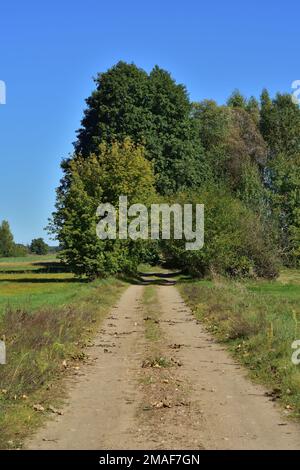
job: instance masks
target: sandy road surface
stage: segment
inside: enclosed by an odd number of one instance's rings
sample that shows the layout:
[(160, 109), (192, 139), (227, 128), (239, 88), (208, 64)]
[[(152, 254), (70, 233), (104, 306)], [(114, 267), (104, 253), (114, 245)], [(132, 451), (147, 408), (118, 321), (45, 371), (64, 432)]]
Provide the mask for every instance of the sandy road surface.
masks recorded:
[(149, 356), (149, 346), (145, 337), (145, 312), (143, 304), (143, 291), (150, 288), (146, 285), (131, 285), (103, 323), (92, 348), (87, 349), (91, 363), (81, 368), (81, 374), (68, 380), (69, 392), (63, 415), (47, 422), (25, 446), (31, 449), (172, 449), (180, 448), (211, 449), (300, 449), (300, 426), (287, 421), (286, 416), (265, 396), (263, 388), (253, 384), (245, 377), (246, 373), (212, 337), (198, 323), (174, 286), (156, 286), (158, 302), (157, 307), (162, 338), (156, 347), (160, 348), (160, 355), (175, 360), (175, 366), (165, 370), (159, 368), (148, 371), (142, 368), (143, 361)]

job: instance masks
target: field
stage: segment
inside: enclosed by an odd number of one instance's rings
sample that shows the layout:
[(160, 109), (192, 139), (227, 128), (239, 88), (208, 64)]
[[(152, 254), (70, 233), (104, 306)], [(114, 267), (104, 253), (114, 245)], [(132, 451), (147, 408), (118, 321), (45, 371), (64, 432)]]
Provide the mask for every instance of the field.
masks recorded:
[(0, 259), (0, 338), (5, 337), (7, 352), (7, 364), (0, 367), (0, 448), (15, 448), (19, 446), (24, 434), (40, 422), (43, 413), (38, 413), (34, 408), (37, 403), (46, 412), (61, 396), (61, 376), (73, 370), (85, 357), (82, 351), (95, 330), (123, 289), (125, 284), (115, 279), (98, 280), (91, 283), (81, 281), (66, 271), (63, 266), (52, 256), (41, 257), (34, 256), (25, 258), (9, 259)]
[(30, 256), (23, 258), (4, 258), (0, 259), (0, 316), (6, 309), (15, 308), (24, 308), (31, 311), (44, 306), (58, 306), (69, 302), (86, 288), (85, 284), (75, 279), (71, 273), (67, 273), (53, 255), (45, 256)]
[(15, 257), (4, 258), (0, 258), (0, 272), (8, 273), (33, 271), (38, 272), (50, 272), (55, 269), (55, 267), (59, 269), (59, 265), (56, 256), (52, 254), (48, 255), (41, 256), (35, 255), (29, 255), (25, 257), (21, 257), (13, 258)]
[(294, 351), (291, 346), (294, 341), (300, 339), (300, 272), (295, 270), (284, 270), (277, 281), (254, 281), (230, 282), (221, 278), (211, 281), (184, 281), (179, 284), (179, 288), (186, 301), (192, 308), (197, 318), (203, 322), (208, 330), (229, 347), (231, 353), (250, 369), (250, 374), (253, 379), (270, 387), (270, 399), (274, 400), (280, 400), (286, 408), (295, 416), (300, 417), (300, 367), (292, 363), (292, 355)]

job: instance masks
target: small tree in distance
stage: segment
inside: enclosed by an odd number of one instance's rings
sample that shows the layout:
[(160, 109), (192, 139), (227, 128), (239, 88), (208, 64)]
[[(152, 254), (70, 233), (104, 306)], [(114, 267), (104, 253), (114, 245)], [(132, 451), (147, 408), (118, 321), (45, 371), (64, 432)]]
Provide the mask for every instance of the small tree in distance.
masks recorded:
[(14, 248), (15, 244), (14, 243), (13, 235), (12, 235), (8, 221), (4, 221), (1, 223), (0, 228), (0, 256), (4, 257), (8, 257), (13, 256)]
[(38, 255), (46, 255), (48, 252), (48, 246), (43, 239), (44, 238), (36, 238), (38, 239), (33, 239), (30, 246), (30, 251)]

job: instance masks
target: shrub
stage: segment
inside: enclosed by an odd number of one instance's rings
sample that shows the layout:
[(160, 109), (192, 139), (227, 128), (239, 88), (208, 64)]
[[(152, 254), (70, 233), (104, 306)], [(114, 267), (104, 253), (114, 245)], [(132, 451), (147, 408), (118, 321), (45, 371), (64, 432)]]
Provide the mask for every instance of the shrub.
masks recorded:
[[(163, 241), (162, 246), (167, 260), (171, 261), (173, 266), (177, 267), (194, 276), (202, 276), (215, 273), (237, 277), (255, 276), (271, 278), (276, 277), (278, 273), (278, 263), (275, 255), (276, 251), (274, 242), (271, 235), (267, 235), (264, 224), (259, 215), (255, 214), (240, 201), (232, 196), (222, 189), (210, 189), (190, 195), (182, 194), (177, 197), (182, 204), (189, 203), (195, 204), (204, 203), (205, 207), (205, 239), (204, 246), (201, 250), (185, 251), (185, 240), (177, 240)], [(268, 234), (272, 233), (268, 228)]]

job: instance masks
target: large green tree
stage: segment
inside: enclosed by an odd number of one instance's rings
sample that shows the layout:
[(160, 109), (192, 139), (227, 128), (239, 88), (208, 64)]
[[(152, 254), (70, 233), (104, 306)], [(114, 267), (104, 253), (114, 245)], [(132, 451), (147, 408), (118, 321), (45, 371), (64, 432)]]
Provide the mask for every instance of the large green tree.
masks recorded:
[(155, 199), (154, 176), (151, 163), (145, 158), (145, 151), (143, 146), (135, 144), (127, 137), (123, 142), (105, 143), (100, 144), (97, 153), (92, 153), (87, 157), (75, 156), (69, 164), (69, 184), (63, 189), (59, 187), (56, 208), (51, 226), (52, 231), (57, 235), (62, 250), (59, 255), (71, 268), (74, 273), (81, 275), (86, 275), (91, 278), (135, 269), (145, 250), (145, 244), (141, 241), (134, 242), (129, 239), (125, 240), (115, 239), (100, 240), (96, 233), (96, 226), (99, 221), (96, 212), (100, 203), (111, 203), (118, 209), (119, 196), (127, 196), (129, 205), (136, 203), (149, 204)]
[(176, 83), (168, 72), (156, 66), (149, 74), (134, 65), (120, 62), (105, 73), (99, 74), (95, 81), (97, 87), (86, 101), (87, 105), (75, 145), (76, 153), (85, 157), (98, 152), (99, 144), (104, 141), (110, 143), (116, 140), (121, 141), (126, 137), (130, 137), (133, 142), (145, 145), (146, 158), (153, 162), (154, 170), (157, 175), (156, 185), (160, 193), (171, 193), (181, 189), (200, 185), (209, 176), (203, 149), (199, 140), (191, 118), (191, 106), (185, 86)]
[(268, 145), (269, 155), (265, 173), (265, 182), (270, 194), (271, 207), (278, 224), (278, 234), (282, 255), (285, 262), (292, 265), (300, 265), (300, 214), (299, 210), (300, 202), (300, 110), (298, 105), (293, 102), (291, 95), (285, 94), (278, 94), (272, 100), (267, 90), (263, 90), (261, 97), (261, 119), (260, 123), (261, 131)]
[(196, 126), (199, 138), (206, 152), (206, 159), (210, 165), (210, 170), (213, 176), (215, 185), (227, 185), (231, 191), (250, 206), (254, 208), (265, 206), (265, 194), (263, 182), (263, 171), (267, 158), (267, 147), (257, 126), (257, 119), (253, 115), (256, 106), (253, 100), (249, 100), (250, 110), (246, 109), (246, 100), (239, 94), (233, 94), (229, 101), (230, 106), (219, 106), (213, 101), (205, 100), (199, 103), (194, 103), (192, 115)]
[(282, 152), (288, 156), (298, 154), (300, 150), (300, 109), (298, 105), (294, 103), (290, 94), (277, 94), (273, 101), (266, 90), (263, 90), (261, 97), (261, 122), (260, 120), (261, 131), (264, 138), (269, 146), (271, 156), (275, 156)]

